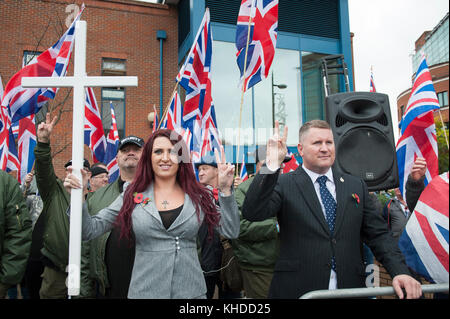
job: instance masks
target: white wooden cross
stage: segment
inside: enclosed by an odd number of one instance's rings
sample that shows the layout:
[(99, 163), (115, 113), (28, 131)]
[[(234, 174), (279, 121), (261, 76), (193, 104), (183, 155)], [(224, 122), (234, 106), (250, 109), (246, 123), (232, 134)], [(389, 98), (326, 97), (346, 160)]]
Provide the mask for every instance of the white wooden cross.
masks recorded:
[[(73, 173), (81, 181), (81, 170), (83, 166), (84, 154), (84, 129), (85, 107), (85, 87), (116, 87), (137, 86), (138, 81), (137, 77), (131, 76), (112, 76), (88, 77), (86, 73), (86, 21), (77, 21), (75, 29), (75, 45), (74, 76), (70, 77), (30, 77), (22, 79), (22, 87), (74, 87), (73, 98), (72, 161)], [(70, 223), (69, 246), (68, 277), (68, 296), (74, 296), (79, 295), (80, 291), (80, 275), (81, 243), (82, 203), (83, 189), (73, 189), (71, 193), (71, 206)]]

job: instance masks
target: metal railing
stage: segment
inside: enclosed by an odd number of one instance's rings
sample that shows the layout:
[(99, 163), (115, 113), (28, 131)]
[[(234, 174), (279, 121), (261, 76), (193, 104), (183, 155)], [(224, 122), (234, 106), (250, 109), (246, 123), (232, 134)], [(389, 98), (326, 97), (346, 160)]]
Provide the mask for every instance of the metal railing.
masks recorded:
[[(300, 299), (314, 299), (347, 298), (360, 298), (391, 295), (396, 295), (393, 287), (370, 287), (368, 288), (356, 288), (346, 289), (326, 290), (322, 290), (312, 291), (305, 294), (300, 297)], [(422, 293), (449, 293), (449, 283), (445, 283), (443, 284), (432, 284), (422, 285)]]

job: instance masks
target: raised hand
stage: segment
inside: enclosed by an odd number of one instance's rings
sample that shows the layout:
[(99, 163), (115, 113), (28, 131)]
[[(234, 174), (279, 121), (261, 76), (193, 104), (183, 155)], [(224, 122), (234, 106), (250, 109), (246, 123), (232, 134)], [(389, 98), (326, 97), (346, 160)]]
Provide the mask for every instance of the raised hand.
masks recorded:
[(217, 149), (214, 150), (217, 165), (218, 169), (218, 186), (219, 190), (227, 196), (231, 195), (231, 188), (233, 184), (234, 180), (234, 173), (235, 167), (229, 163), (226, 163), (225, 155), (223, 146), (220, 146), (220, 156)]
[(67, 166), (68, 173), (65, 178), (63, 184), (67, 192), (70, 193), (72, 189), (76, 189), (83, 188), (84, 191), (87, 191), (88, 182), (91, 174), (86, 168), (81, 169), (82, 181), (83, 185), (81, 185), (80, 181), (77, 176), (73, 174), (73, 170), (72, 166)]
[(286, 125), (284, 128), (283, 136), (280, 136), (279, 127), (279, 122), (277, 121), (275, 122), (274, 135), (268, 139), (267, 145), (266, 162), (267, 166), (272, 172), (277, 170), (281, 165), (287, 153), (287, 147), (286, 145), (288, 133), (288, 128)]
[(37, 131), (37, 140), (38, 142), (49, 143), (50, 141), (50, 136), (54, 126), (55, 125), (57, 120), (57, 116), (54, 117), (52, 121), (50, 121), (50, 115), (48, 112), (46, 115), (46, 121), (39, 124)]
[(414, 163), (412, 168), (411, 171), (411, 176), (413, 179), (413, 180), (417, 181), (423, 177), (426, 173), (427, 164), (425, 159), (421, 157), (418, 157)]

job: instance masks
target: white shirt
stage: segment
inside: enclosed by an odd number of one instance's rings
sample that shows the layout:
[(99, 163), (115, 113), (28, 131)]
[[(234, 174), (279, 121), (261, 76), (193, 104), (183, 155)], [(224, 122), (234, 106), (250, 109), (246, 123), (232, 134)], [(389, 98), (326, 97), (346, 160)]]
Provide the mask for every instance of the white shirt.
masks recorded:
[[(303, 165), (302, 167), (311, 179), (313, 183), (316, 193), (317, 197), (319, 200), (325, 219), (326, 219), (326, 213), (325, 208), (322, 202), (322, 199), (320, 193), (320, 185), (317, 181), (317, 178), (321, 176), (327, 176), (326, 186), (329, 191), (335, 200), (336, 202), (336, 188), (334, 182), (332, 170), (331, 168), (324, 174), (319, 174), (312, 171), (308, 169)], [(330, 290), (337, 289), (337, 275), (335, 271), (331, 270), (330, 276), (329, 287)]]

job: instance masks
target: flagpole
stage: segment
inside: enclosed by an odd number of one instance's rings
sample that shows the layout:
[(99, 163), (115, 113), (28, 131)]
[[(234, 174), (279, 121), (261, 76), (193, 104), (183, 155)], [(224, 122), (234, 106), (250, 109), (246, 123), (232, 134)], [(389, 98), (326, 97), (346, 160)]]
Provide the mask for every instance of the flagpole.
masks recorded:
[(239, 162), (240, 140), (240, 136), (242, 117), (243, 106), (245, 89), (246, 85), (246, 79), (247, 61), (248, 55), (249, 39), (250, 35), (252, 18), (252, 14), (254, 2), (252, 2), (252, 6), (250, 12), (250, 16), (248, 26), (247, 39), (246, 44), (246, 48), (244, 62), (244, 73), (243, 71), (244, 79), (242, 89), (240, 107), (239, 123), (238, 130), (238, 140), (236, 160), (236, 165), (235, 176), (238, 177), (239, 172), (238, 165), (239, 167)]
[(162, 124), (164, 120), (167, 115), (170, 105), (171, 102), (178, 88), (179, 82), (177, 81), (175, 86), (168, 103), (164, 112), (162, 116), (159, 121), (157, 129), (160, 129), (161, 125)]
[[(25, 184), (25, 188), (23, 192), (23, 195), (26, 196), (26, 194), (31, 184), (31, 180), (29, 185)], [(35, 162), (35, 159), (33, 162), (32, 168), (30, 172), (34, 172)], [(33, 174), (33, 179), (34, 177), (34, 173)]]
[(442, 125), (442, 129), (443, 129), (446, 142), (448, 150), (449, 148), (449, 143), (445, 127), (442, 116), (441, 111), (439, 108), (439, 112), (440, 120)]

